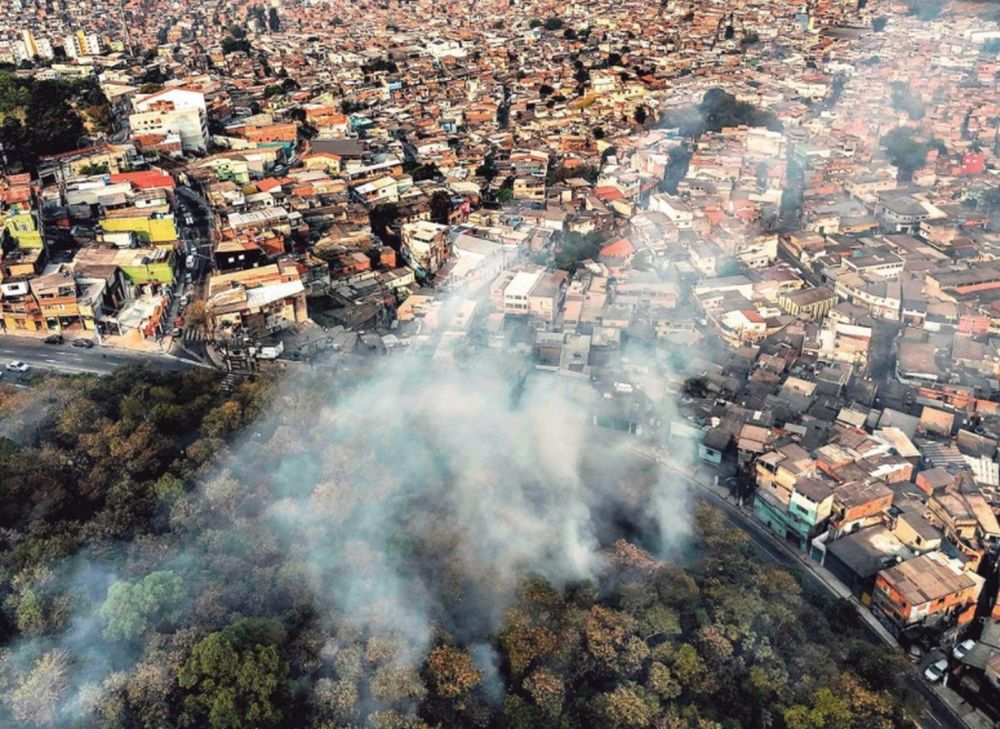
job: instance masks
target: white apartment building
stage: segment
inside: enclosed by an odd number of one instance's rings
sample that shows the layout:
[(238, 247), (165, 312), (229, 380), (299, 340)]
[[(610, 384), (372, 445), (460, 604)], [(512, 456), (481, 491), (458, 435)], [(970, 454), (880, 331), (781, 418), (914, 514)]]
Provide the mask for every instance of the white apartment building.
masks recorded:
[(200, 92), (182, 88), (169, 88), (152, 94), (138, 96), (133, 101), (134, 112), (128, 119), (133, 134), (151, 134), (164, 135), (175, 134), (180, 137), (183, 151), (206, 152), (209, 137), (206, 105), (204, 95)]
[(63, 43), (66, 54), (69, 58), (77, 58), (83, 56), (87, 56), (100, 55), (103, 50), (103, 46), (99, 37), (95, 34), (86, 34), (81, 31), (66, 36)]

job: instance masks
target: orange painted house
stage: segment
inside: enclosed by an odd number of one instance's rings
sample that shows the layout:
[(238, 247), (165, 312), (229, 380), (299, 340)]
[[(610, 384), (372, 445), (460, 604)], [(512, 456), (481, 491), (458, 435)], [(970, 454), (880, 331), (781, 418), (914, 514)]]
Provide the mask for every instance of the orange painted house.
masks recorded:
[(985, 579), (962, 569), (961, 562), (949, 558), (941, 552), (932, 552), (912, 559), (880, 572), (877, 577), (873, 599), (873, 606), (900, 630), (913, 625), (950, 614), (955, 615), (960, 625), (973, 619), (977, 601)]

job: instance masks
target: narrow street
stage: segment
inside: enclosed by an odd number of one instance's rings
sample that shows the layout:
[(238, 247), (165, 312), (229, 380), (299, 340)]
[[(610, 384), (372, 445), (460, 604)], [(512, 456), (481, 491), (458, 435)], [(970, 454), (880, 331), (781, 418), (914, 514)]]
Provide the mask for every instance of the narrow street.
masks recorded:
[[(898, 645), (877, 622), (871, 612), (852, 597), (846, 596), (820, 573), (806, 555), (795, 550), (775, 536), (753, 519), (746, 507), (740, 507), (724, 495), (724, 487), (709, 485), (700, 481), (684, 470), (667, 464), (660, 456), (644, 448), (631, 444), (625, 444), (626, 449), (638, 457), (656, 463), (673, 477), (683, 479), (688, 485), (696, 500), (722, 510), (729, 523), (745, 532), (762, 558), (793, 571), (807, 574), (835, 598), (849, 600), (857, 612), (867, 635), (873, 643), (884, 642), (899, 650)], [(949, 729), (966, 726), (962, 719), (914, 669), (903, 678), (907, 686), (922, 696), (927, 701), (927, 711), (919, 719), (921, 729)], [(601, 438), (610, 443), (617, 442), (602, 434)]]

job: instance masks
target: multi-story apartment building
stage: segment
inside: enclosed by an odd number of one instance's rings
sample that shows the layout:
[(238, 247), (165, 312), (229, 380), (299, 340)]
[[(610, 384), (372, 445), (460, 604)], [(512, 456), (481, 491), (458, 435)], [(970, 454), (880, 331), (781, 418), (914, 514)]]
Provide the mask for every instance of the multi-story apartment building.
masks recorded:
[(129, 117), (129, 123), (133, 134), (144, 135), (166, 135), (175, 134), (180, 137), (183, 151), (206, 152), (209, 138), (205, 97), (201, 92), (174, 86), (152, 94), (137, 96), (133, 102), (134, 113)]

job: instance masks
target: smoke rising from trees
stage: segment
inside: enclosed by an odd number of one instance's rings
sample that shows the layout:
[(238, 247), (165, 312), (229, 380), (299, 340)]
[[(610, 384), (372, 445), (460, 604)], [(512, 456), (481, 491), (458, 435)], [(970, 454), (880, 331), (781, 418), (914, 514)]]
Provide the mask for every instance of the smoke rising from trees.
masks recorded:
[[(268, 414), (249, 429), (193, 493), (170, 492), (162, 507), (163, 532), (130, 547), (122, 560), (95, 554), (66, 565), (65, 574), (39, 578), (39, 591), (56, 593), (72, 585), (69, 629), (57, 635), (40, 635), (15, 646), (2, 662), (8, 710), (21, 721), (70, 726), (92, 715), (118, 680), (152, 668), (149, 655), (177, 663), (197, 653), (198, 665), (180, 671), (193, 692), (212, 665), (208, 657), (239, 650), (248, 632), (272, 635), (274, 627), (232, 630), (233, 621), (284, 617), (310, 623), (316, 664), (310, 676), (338, 680), (358, 642), (386, 639), (385, 655), (366, 664), (367, 690), (362, 713), (412, 709), (420, 694), (413, 676), (442, 634), (467, 648), (489, 694), (500, 696), (498, 658), (489, 641), (524, 576), (535, 575), (557, 586), (594, 579), (606, 566), (604, 549), (627, 528), (668, 553), (688, 534), (688, 501), (681, 483), (661, 481), (639, 484), (624, 481), (606, 432), (591, 424), (596, 395), (590, 382), (544, 373), (525, 375), (493, 352), (455, 364), (410, 352), (382, 360), (366, 360), (334, 377), (291, 376)], [(230, 636), (190, 652), (200, 638), (228, 630)], [(285, 670), (272, 656), (254, 653), (255, 665)], [(662, 412), (653, 420), (667, 421), (669, 399), (650, 391)], [(204, 716), (193, 702), (191, 717)]]

